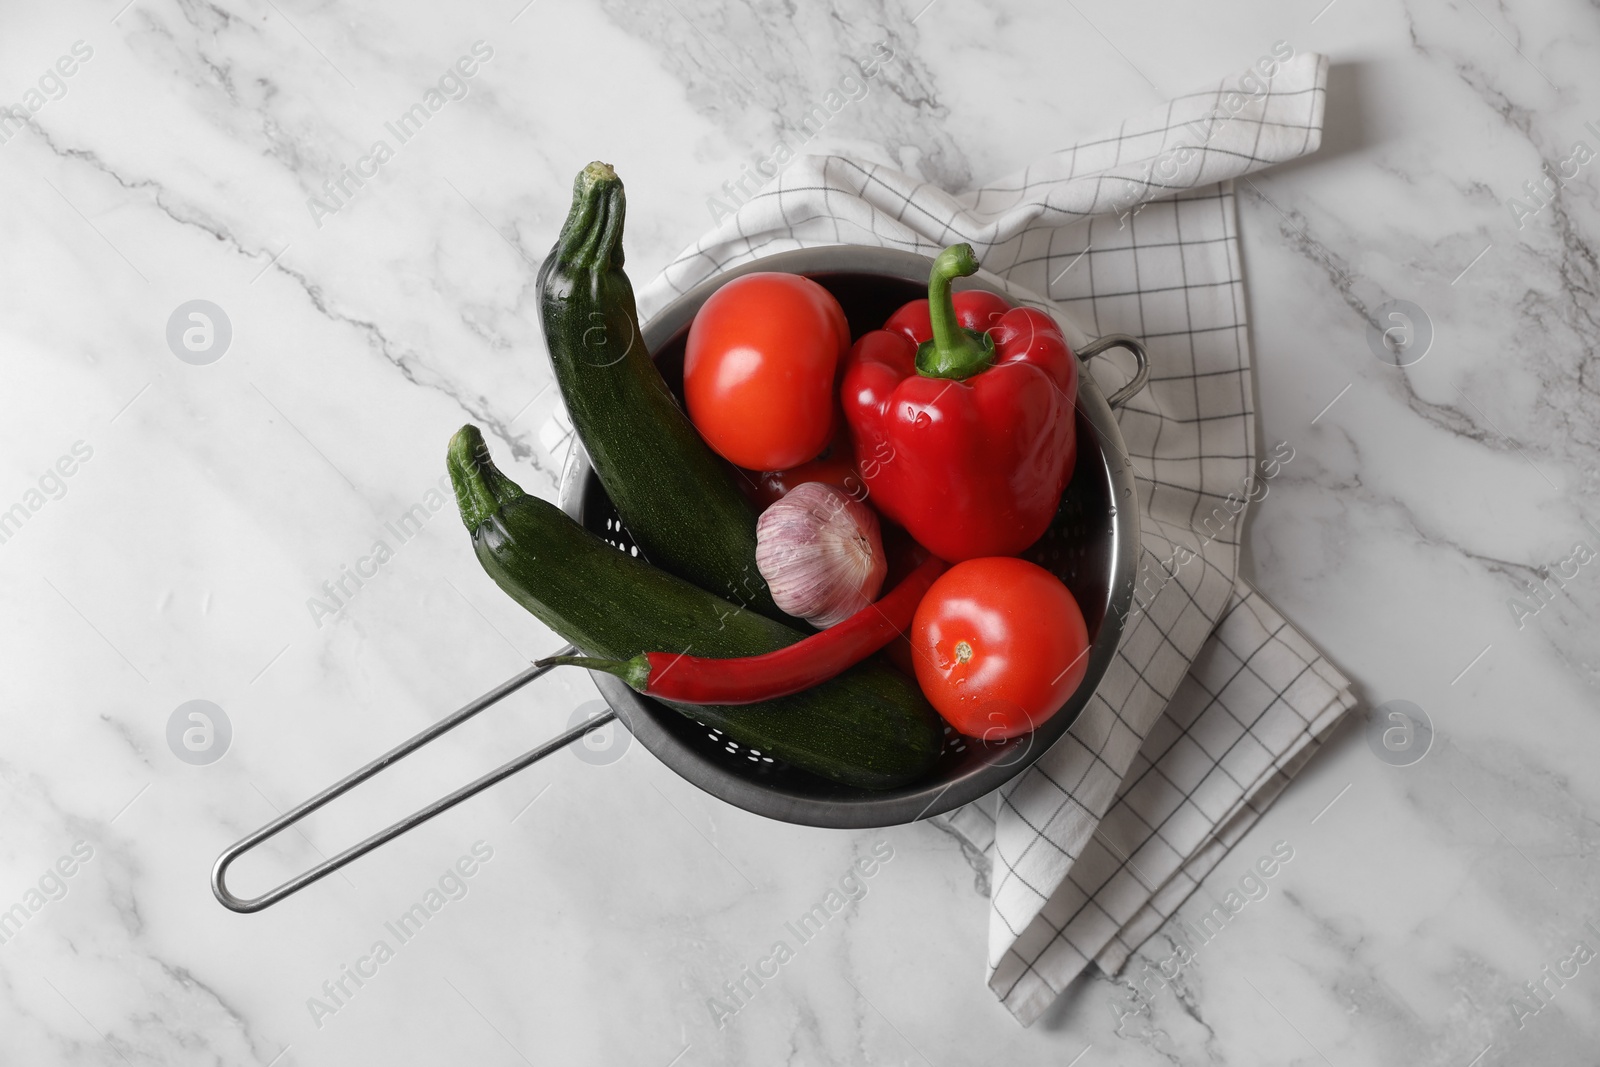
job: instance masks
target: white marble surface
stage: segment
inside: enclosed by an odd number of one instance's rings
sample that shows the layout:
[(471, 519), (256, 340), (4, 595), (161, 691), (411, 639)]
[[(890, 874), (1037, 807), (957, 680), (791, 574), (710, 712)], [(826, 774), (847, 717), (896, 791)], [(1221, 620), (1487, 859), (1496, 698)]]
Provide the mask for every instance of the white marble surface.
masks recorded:
[[(1594, 768), (1600, 566), (1586, 566), (1520, 629), (1507, 601), (1579, 541), (1600, 550), (1596, 364), (1600, 163), (1580, 164), (1553, 205), (1519, 221), (1506, 201), (1582, 142), (1600, 151), (1600, 23), (1592, 4), (1234, 0), (1213, 6), (917, 0), (837, 8), (547, 0), (454, 6), (117, 0), (5, 7), (0, 102), (40, 103), (33, 126), (0, 143), (0, 505), (32, 512), (1, 548), (0, 910), (21, 903), (20, 929), (0, 946), (0, 1061), (9, 1064), (1081, 1064), (1575, 1064), (1592, 1062), (1600, 1023), (1600, 965), (1585, 965), (1519, 1026), (1510, 998), (1585, 942), (1600, 951), (1600, 801)], [(207, 870), (222, 847), (555, 643), (481, 575), (448, 508), (402, 545), (384, 529), (435, 486), (449, 432), (478, 421), (526, 484), (553, 491), (549, 380), (536, 328), (533, 279), (581, 164), (605, 158), (630, 182), (629, 269), (642, 282), (711, 221), (706, 202), (882, 39), (898, 58), (813, 144), (895, 162), (954, 188), (1000, 174), (1123, 115), (1248, 65), (1278, 40), (1333, 57), (1323, 151), (1239, 186), (1263, 440), (1289, 440), (1298, 456), (1249, 519), (1245, 573), (1376, 702), (1409, 698), (1433, 717), (1435, 747), (1410, 768), (1380, 763), (1356, 724), (1328, 747), (1216, 873), (1217, 894), (1280, 839), (1296, 855), (1255, 902), (1165, 988), (1083, 978), (1035, 1028), (1018, 1028), (983, 985), (987, 879), (953, 839), (926, 825), (848, 834), (768, 823), (701, 795), (636, 746), (602, 767), (563, 753), (262, 915), (234, 916), (211, 899)], [(255, 890), (562, 727), (589, 683), (553, 676), (238, 871)], [(875, 846), (894, 850), (862, 897), (718, 1030), (705, 1000), (767, 953), (784, 926)], [(359, 158), (478, 40), (493, 56), (335, 215), (314, 220), (306, 199)], [(1437, 336), (1425, 360), (1400, 371), (1369, 353), (1366, 316), (1391, 297), (1425, 308)], [(180, 763), (165, 739), (170, 713), (194, 698), (216, 702), (233, 723), (231, 749), (210, 766)], [(212, 365), (181, 363), (164, 339), (173, 309), (199, 297), (225, 309), (234, 338)], [(478, 842), (493, 854), (411, 941), (385, 929)], [(332, 619), (306, 605), (382, 537), (394, 553)], [(307, 1005), (382, 939), (394, 952), (329, 1015)], [(81, 40), (92, 54), (58, 82), (46, 73)], [(71, 477), (39, 479), (82, 441)]]

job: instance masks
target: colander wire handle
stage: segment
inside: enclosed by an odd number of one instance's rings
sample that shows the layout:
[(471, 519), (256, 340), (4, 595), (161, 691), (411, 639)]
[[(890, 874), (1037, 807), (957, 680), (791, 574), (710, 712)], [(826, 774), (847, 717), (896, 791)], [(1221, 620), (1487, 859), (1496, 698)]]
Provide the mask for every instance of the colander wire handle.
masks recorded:
[[(405, 757), (546, 673), (553, 667), (533, 666), (523, 671), (338, 781), (234, 844), (220, 855), (213, 868), (211, 882), (214, 895), (223, 906), (240, 913), (258, 912), (334, 872), (358, 858), (562, 748), (617, 717), (613, 709), (589, 719), (439, 799), (260, 896), (244, 899), (228, 890), (225, 879), (228, 868), (239, 857)], [(570, 644), (553, 655), (573, 655), (578, 650)]]
[(1078, 351), (1079, 358), (1085, 363), (1113, 348), (1123, 348), (1133, 353), (1136, 363), (1135, 372), (1130, 381), (1107, 398), (1107, 404), (1114, 410), (1119, 409), (1147, 385), (1149, 377), (1149, 366), (1147, 354), (1142, 342), (1130, 335), (1122, 334), (1111, 334), (1100, 338)]

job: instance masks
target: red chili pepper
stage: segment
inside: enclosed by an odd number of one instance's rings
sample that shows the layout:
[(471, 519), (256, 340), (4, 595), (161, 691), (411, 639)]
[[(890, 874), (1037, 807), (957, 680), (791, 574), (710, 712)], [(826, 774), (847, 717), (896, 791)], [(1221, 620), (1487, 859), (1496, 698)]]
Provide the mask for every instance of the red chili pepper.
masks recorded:
[(572, 665), (613, 673), (644, 694), (666, 700), (704, 705), (756, 703), (803, 691), (841, 674), (908, 629), (919, 602), (948, 564), (930, 557), (887, 595), (830, 628), (770, 653), (743, 658), (712, 658), (653, 651), (622, 660), (562, 655), (537, 661), (537, 666)]
[(861, 336), (845, 359), (841, 398), (870, 502), (935, 555), (952, 563), (979, 557), (1020, 554), (1042, 535), (1052, 520), (1076, 462), (1075, 405), (1079, 365), (1054, 319), (1035, 308), (1013, 308), (995, 294), (973, 289), (950, 295), (951, 280), (977, 272), (978, 264), (970, 244), (948, 247), (934, 260), (927, 299), (905, 304), (880, 329)]

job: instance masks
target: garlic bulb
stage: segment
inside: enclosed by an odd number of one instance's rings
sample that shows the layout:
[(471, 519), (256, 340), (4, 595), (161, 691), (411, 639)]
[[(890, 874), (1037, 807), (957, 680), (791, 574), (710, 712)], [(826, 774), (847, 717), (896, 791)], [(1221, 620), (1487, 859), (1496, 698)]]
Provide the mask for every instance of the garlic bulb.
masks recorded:
[(764, 511), (757, 522), (756, 564), (779, 608), (821, 629), (836, 625), (876, 599), (887, 572), (887, 562), (881, 541), (879, 521), (872, 509), (834, 486), (816, 481), (799, 485)]

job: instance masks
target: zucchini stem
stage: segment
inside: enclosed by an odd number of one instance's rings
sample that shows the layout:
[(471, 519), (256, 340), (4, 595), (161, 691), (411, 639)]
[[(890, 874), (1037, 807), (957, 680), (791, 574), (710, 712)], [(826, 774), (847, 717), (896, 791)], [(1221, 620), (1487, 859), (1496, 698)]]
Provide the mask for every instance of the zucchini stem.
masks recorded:
[(495, 466), (480, 430), (471, 424), (461, 428), (451, 439), (447, 454), (447, 465), (461, 518), (468, 529), (474, 531), (491, 517), (501, 506), (525, 495), (522, 489)]
[(624, 264), (622, 236), (624, 227), (626, 203), (623, 185), (610, 165), (596, 161), (585, 167), (574, 180), (572, 206), (555, 245), (555, 258), (564, 268), (588, 270), (621, 270)]

